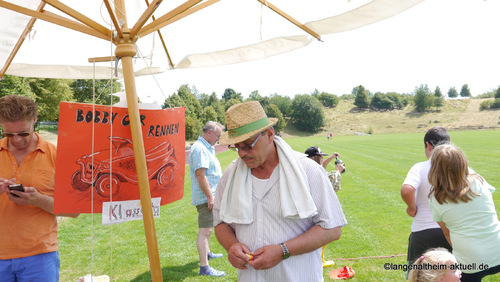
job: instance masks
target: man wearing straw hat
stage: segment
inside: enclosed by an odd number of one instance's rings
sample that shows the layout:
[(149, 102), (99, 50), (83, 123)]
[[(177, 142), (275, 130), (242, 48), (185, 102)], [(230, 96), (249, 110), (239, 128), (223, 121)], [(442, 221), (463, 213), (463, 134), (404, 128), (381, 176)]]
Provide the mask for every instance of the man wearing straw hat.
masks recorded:
[(340, 238), (341, 230), (347, 223), (339, 202), (326, 176), (318, 165), (304, 154), (295, 151), (281, 138), (275, 135), (273, 127), (278, 119), (267, 117), (259, 102), (254, 101), (234, 105), (226, 111), (227, 129), (220, 138), (220, 143), (238, 152), (239, 157), (225, 171), (216, 190), (214, 209), (214, 223), (216, 236), (223, 247), (227, 250), (230, 263), (238, 269), (239, 281), (323, 281), (323, 270), (321, 256), (321, 247)]

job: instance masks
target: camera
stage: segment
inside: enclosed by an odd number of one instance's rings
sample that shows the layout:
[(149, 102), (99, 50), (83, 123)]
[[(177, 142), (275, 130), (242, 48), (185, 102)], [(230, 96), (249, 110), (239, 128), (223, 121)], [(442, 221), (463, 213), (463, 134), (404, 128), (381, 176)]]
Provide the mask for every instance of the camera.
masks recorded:
[(345, 170), (345, 165), (343, 161), (338, 158), (336, 158), (335, 165), (342, 164), (344, 164), (344, 167), (342, 171), (340, 172), (343, 173), (344, 173), (346, 169)]

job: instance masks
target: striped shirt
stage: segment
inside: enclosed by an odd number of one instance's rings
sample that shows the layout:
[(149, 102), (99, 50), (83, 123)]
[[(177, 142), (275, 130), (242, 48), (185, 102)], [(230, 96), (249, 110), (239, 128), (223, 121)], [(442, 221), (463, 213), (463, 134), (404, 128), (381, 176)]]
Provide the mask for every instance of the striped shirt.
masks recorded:
[(222, 174), (222, 170), (219, 162), (215, 154), (215, 150), (213, 146), (200, 136), (191, 148), (189, 156), (190, 175), (192, 192), (192, 204), (195, 206), (202, 204), (207, 203), (207, 199), (198, 182), (196, 176), (196, 170), (202, 168), (206, 169), (205, 173), (209, 183), (211, 191), (214, 195), (218, 183)]
[[(326, 175), (318, 164), (306, 157), (300, 160), (307, 175), (312, 197), (319, 212), (312, 217), (305, 219), (291, 219), (282, 217), (279, 188), (280, 174), (277, 166), (268, 180), (253, 179), (252, 197), (253, 215), (253, 222), (249, 224), (233, 224), (229, 225), (235, 232), (238, 241), (248, 246), (250, 250), (254, 251), (264, 246), (281, 243), (296, 237), (307, 231), (316, 224), (326, 229), (346, 226), (347, 222), (337, 197)], [(270, 269), (257, 271), (248, 265), (246, 270), (238, 270), (238, 281), (323, 281), (323, 270), (321, 254), (321, 248), (314, 251), (300, 255), (292, 256)], [(230, 174), (234, 173), (236, 166), (234, 161), (227, 169), (219, 182), (215, 197), (214, 214), (214, 226), (220, 225), (220, 208), (222, 196)]]

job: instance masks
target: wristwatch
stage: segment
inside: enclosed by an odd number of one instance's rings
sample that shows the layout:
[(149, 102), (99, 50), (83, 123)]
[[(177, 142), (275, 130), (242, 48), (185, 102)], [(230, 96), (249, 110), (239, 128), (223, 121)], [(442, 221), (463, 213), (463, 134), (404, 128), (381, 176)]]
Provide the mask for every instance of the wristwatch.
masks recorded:
[(288, 249), (284, 243), (280, 243), (281, 249), (282, 247), (283, 254), (282, 259), (283, 257), (283, 260), (288, 258), (290, 257), (290, 253), (289, 253)]

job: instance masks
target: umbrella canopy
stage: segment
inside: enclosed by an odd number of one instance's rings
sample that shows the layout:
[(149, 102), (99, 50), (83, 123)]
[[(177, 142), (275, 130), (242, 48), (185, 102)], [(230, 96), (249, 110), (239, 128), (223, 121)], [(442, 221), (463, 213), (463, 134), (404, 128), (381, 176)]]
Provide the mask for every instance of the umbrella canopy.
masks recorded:
[(265, 58), (305, 46), (313, 40), (321, 40), (321, 35), (351, 30), (392, 16), (424, 0), (350, 0), (345, 7), (336, 5), (338, 1), (324, 0), (295, 1), (291, 0), (240, 0), (236, 1), (202, 0), (171, 1), (153, 0), (149, 1), (115, 0), (89, 1), (59, 0), (0, 0), (0, 78), (6, 73), (19, 76), (55, 78), (104, 79), (123, 75), (128, 105), (133, 146), (149, 257), (152, 281), (162, 281), (148, 178), (134, 76), (160, 72), (170, 68), (185, 68), (228, 64)]
[[(340, 1), (321, 0), (303, 1), (277, 0), (271, 1), (257, 0), (223, 1), (214, 0), (206, 1), (197, 0), (185, 1), (173, 0), (169, 1), (155, 1), (148, 8), (147, 1), (125, 1), (126, 11), (130, 29), (147, 17), (141, 30), (135, 32), (139, 40), (134, 42), (137, 52), (134, 58), (134, 72), (136, 76), (161, 72), (169, 69), (214, 66), (261, 59), (297, 49), (305, 46), (324, 35), (351, 30), (388, 18), (424, 0), (362, 0)], [(57, 78), (106, 79), (113, 75), (122, 76), (120, 61), (109, 63), (109, 57), (114, 56), (114, 45), (120, 36), (113, 25), (113, 18), (109, 14), (113, 8), (108, 6), (109, 1), (72, 1), (8, 0), (0, 3), (0, 22), (0, 35), (3, 40), (0, 46), (0, 77), (5, 73), (20, 76)], [(98, 58), (107, 62), (94, 65), (88, 61)], [(31, 17), (40, 17), (37, 21), (30, 27)], [(25, 39), (21, 46), (15, 47), (20, 37)], [(154, 18), (147, 18), (154, 11)], [(8, 58), (17, 52), (12, 60)]]

